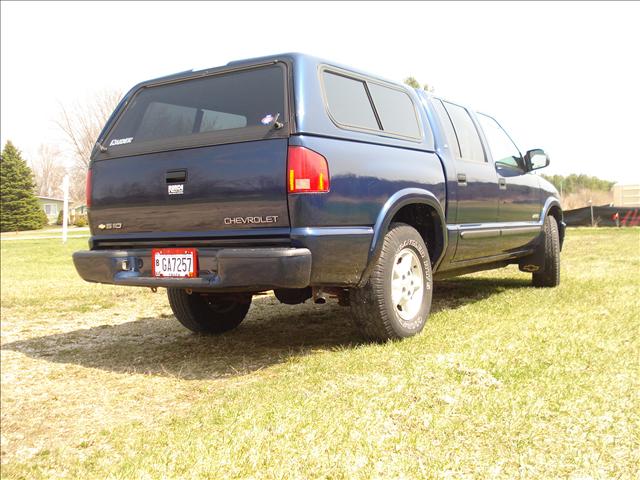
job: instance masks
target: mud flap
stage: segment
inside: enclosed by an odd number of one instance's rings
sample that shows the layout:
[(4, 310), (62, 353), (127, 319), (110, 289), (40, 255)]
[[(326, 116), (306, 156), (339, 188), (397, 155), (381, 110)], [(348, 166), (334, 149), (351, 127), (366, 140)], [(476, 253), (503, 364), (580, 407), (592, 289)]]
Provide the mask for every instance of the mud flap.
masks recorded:
[(544, 269), (545, 264), (544, 233), (542, 233), (539, 238), (536, 242), (536, 246), (534, 251), (531, 255), (521, 258), (518, 263), (519, 269), (520, 271), (533, 273), (538, 271)]

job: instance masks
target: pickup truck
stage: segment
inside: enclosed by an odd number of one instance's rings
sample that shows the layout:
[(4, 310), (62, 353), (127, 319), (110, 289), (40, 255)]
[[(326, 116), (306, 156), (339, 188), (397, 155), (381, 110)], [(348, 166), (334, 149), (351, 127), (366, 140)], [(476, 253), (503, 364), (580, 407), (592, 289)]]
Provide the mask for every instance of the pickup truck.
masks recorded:
[(168, 299), (177, 320), (193, 332), (220, 333), (237, 327), (248, 312), (253, 295), (271, 290), (282, 303), (325, 302), (327, 295), (352, 308), (354, 320), (366, 337), (380, 341), (413, 336), (423, 329), (431, 308), (433, 280), (516, 263), (522, 271), (531, 273), (534, 287), (553, 287), (560, 283), (560, 253), (566, 228), (558, 194), (551, 184), (531, 172), (550, 164), (543, 149), (531, 149), (523, 155), (496, 119), (457, 103), (331, 62), (296, 53), (237, 61), (218, 68), (181, 73), (140, 83), (124, 96), (96, 141), (87, 175), (87, 202), (91, 234), (88, 250), (73, 254), (76, 270), (85, 281), (168, 290)]

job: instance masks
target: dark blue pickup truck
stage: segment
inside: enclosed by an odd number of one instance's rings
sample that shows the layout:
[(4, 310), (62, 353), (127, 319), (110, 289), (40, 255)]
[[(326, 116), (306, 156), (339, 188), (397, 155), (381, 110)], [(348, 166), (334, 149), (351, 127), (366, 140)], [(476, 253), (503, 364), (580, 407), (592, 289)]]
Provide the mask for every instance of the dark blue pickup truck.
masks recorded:
[(238, 326), (246, 315), (253, 295), (270, 289), (281, 302), (295, 304), (311, 299), (322, 304), (328, 294), (353, 310), (354, 318), (366, 336), (379, 340), (407, 337), (422, 331), (430, 310), (434, 279), (515, 264), (533, 276), (533, 286), (551, 287), (559, 284), (561, 250), (565, 228), (557, 190), (532, 172), (550, 163), (542, 149), (521, 153), (495, 119), (445, 99), (336, 64), (301, 54), (285, 54), (236, 62), (209, 70), (185, 72), (141, 83), (123, 98), (101, 133), (93, 151), (87, 179), (87, 199), (91, 232), (90, 249), (73, 254), (77, 271), (86, 281), (153, 288), (166, 287), (171, 307), (180, 323), (195, 332), (220, 333)]

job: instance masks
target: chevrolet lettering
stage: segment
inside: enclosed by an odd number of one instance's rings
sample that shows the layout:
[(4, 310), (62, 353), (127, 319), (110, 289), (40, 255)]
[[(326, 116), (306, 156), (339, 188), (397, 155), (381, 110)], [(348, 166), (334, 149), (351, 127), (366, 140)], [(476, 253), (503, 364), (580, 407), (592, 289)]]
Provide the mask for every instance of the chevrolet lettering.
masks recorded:
[(235, 218), (227, 217), (224, 218), (224, 225), (243, 224), (259, 224), (276, 223), (279, 216), (270, 216), (254, 217), (250, 216), (248, 217), (233, 217)]
[(296, 53), (236, 61), (208, 70), (185, 72), (142, 82), (126, 94), (105, 125), (92, 152), (87, 177), (87, 206), (91, 235), (88, 249), (73, 254), (76, 269), (85, 281), (166, 290), (176, 319), (191, 331), (218, 334), (236, 328), (246, 316), (254, 296), (270, 290), (284, 304), (333, 301), (352, 309), (351, 316), (364, 337), (380, 341), (410, 337), (424, 330), (431, 308), (434, 282), (444, 278), (514, 265), (530, 278), (533, 287), (554, 287), (560, 283), (560, 255), (566, 230), (557, 190), (535, 172), (549, 164), (549, 156), (540, 148), (519, 149), (497, 119), (458, 102), (343, 65)]

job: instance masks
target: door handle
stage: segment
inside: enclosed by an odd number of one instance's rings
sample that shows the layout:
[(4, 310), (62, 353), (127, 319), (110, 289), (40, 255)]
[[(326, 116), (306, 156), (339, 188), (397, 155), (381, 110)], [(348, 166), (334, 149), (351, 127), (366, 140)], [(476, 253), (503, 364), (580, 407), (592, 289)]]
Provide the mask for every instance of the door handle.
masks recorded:
[(175, 170), (167, 171), (165, 178), (167, 183), (181, 183), (186, 181), (187, 173), (186, 169), (184, 170)]
[(466, 174), (462, 173), (459, 173), (457, 176), (457, 180), (459, 185), (462, 186), (467, 186), (467, 179)]
[(499, 178), (498, 182), (500, 190), (506, 190), (507, 188), (506, 179), (504, 178)]

